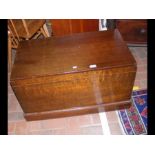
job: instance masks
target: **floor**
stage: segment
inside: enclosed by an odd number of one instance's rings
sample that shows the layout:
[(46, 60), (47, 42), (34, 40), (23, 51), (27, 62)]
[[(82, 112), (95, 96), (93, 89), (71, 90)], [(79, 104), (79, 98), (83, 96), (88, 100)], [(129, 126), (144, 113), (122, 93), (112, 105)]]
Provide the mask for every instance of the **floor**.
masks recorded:
[[(23, 112), (14, 94), (10, 85), (9, 83), (8, 86), (8, 96), (9, 94), (8, 103), (8, 131), (10, 135), (15, 135), (13, 134), (22, 135), (28, 134), (37, 135), (49, 135), (47, 134), (54, 135), (105, 135), (109, 134), (114, 135), (121, 135), (122, 133), (118, 120), (117, 115), (115, 111), (102, 113), (98, 114), (93, 114), (78, 116), (62, 118), (57, 119), (53, 119), (38, 121), (31, 121), (29, 122), (25, 121), (25, 120), (23, 116)], [(136, 78), (134, 86), (138, 86), (140, 90), (141, 89), (146, 89), (147, 87), (147, 47), (129, 47), (131, 52), (135, 58), (137, 62), (138, 68), (136, 76)], [(10, 76), (10, 73), (7, 75)]]

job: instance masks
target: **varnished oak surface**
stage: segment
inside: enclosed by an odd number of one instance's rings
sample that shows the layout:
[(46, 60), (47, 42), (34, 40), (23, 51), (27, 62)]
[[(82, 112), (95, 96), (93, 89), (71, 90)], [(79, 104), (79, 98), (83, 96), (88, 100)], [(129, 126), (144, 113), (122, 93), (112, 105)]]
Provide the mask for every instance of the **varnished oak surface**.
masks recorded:
[[(105, 32), (93, 32), (77, 34), (72, 36), (57, 37), (41, 40), (34, 40), (23, 42), (19, 47), (11, 75), (11, 84), (16, 96), (19, 101), (24, 112), (26, 120), (34, 120), (59, 117), (70, 116), (82, 114), (98, 112), (100, 109), (105, 110), (115, 110), (131, 106), (131, 100), (130, 100), (136, 72), (136, 63), (117, 29)], [(92, 64), (96, 64), (96, 68), (88, 68)], [(72, 66), (78, 66), (74, 70)]]
[[(89, 65), (96, 64), (97, 68), (95, 69), (101, 69), (115, 67), (133, 65), (135, 61), (132, 56), (122, 39), (119, 32), (116, 29), (115, 31), (101, 32), (94, 32), (82, 33), (71, 36), (59, 37), (55, 37), (47, 39), (41, 40), (34, 40), (26, 41), (21, 43), (15, 60), (15, 64), (13, 67), (13, 71), (10, 79), (20, 79), (36, 77), (69, 73), (93, 70), (89, 68)], [(73, 66), (77, 66), (77, 69), (73, 69)]]
[(103, 104), (87, 106), (75, 108), (67, 109), (63, 109), (59, 110), (51, 111), (32, 113), (27, 113), (24, 115), (27, 120), (29, 121), (38, 120), (54, 118), (57, 118), (69, 116), (75, 116), (85, 114), (95, 113), (109, 111), (120, 109), (130, 108), (129, 107), (131, 106), (131, 102), (129, 99), (128, 101), (118, 102), (116, 102), (108, 104)]

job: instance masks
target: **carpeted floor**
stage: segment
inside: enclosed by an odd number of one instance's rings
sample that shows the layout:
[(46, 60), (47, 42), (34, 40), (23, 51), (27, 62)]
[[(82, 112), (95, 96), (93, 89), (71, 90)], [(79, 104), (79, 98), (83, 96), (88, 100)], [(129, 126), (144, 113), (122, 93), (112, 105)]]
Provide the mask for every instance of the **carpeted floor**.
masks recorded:
[(134, 91), (132, 94), (132, 106), (128, 109), (124, 110), (120, 110), (119, 109), (118, 114), (120, 121), (120, 126), (122, 126), (123, 130), (124, 133), (128, 135), (138, 135), (147, 134), (147, 91), (145, 90), (141, 90), (139, 91)]

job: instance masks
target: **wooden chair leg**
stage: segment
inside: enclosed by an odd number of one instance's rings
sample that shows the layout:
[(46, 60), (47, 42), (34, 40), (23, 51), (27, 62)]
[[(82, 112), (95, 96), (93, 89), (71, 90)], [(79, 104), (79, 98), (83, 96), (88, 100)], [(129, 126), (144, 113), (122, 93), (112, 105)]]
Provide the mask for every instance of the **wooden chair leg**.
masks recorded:
[(50, 34), (47, 28), (47, 25), (45, 23), (43, 26), (44, 33), (45, 32), (47, 37), (50, 37)]
[(27, 36), (26, 40), (29, 40), (30, 34), (25, 20), (23, 19), (22, 18), (22, 22), (26, 32)]
[(37, 33), (33, 38), (34, 39), (36, 39), (40, 36), (41, 32), (39, 30)]
[(44, 23), (43, 28), (48, 37), (50, 37), (50, 33), (49, 33), (46, 23), (45, 25)]
[(40, 29), (41, 32), (44, 36), (46, 39), (48, 37), (43, 28)]
[(11, 42), (11, 38), (9, 36), (8, 41), (8, 62), (9, 72), (11, 72), (12, 66), (12, 53)]

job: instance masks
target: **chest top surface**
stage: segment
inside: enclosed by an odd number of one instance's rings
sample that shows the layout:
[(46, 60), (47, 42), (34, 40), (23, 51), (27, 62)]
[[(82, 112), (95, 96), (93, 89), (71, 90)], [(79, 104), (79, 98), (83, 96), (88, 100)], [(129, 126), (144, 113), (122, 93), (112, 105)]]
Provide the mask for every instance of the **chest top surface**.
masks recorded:
[(12, 71), (11, 76), (11, 80), (18, 79), (30, 78), (38, 76), (44, 76), (62, 74), (77, 72), (87, 71), (97, 69), (105, 69), (115, 67), (134, 65), (136, 63), (133, 57), (117, 29), (111, 30), (99, 32), (95, 32), (81, 33), (70, 36), (60, 37), (53, 37), (45, 39), (25, 41), (21, 43), (17, 51), (14, 65)]

